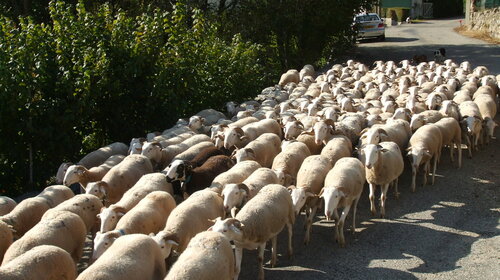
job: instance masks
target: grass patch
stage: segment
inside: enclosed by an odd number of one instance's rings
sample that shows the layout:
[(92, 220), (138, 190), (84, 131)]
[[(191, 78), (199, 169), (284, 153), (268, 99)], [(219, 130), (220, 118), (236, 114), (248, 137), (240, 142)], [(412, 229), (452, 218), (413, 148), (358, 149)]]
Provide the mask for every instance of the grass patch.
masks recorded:
[(489, 43), (498, 44), (500, 44), (500, 39), (492, 37), (488, 32), (484, 31), (473, 30), (469, 30), (466, 25), (463, 25), (458, 27), (454, 28), (455, 32), (465, 36), (474, 38), (479, 39), (485, 41)]

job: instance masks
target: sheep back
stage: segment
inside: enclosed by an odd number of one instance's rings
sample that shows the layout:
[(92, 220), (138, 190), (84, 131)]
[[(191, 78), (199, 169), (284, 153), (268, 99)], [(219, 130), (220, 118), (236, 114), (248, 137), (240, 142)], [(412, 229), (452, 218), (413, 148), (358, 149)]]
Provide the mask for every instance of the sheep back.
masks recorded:
[(378, 144), (383, 148), (388, 150), (385, 152), (379, 151), (379, 159), (377, 163), (371, 168), (365, 168), (366, 180), (371, 184), (380, 185), (387, 184), (391, 182), (397, 178), (402, 174), (404, 167), (404, 163), (402, 155), (398, 145), (393, 142), (382, 142)]
[(235, 218), (239, 220), (244, 225), (243, 230), (243, 239), (256, 243), (263, 243), (279, 233), (287, 223), (294, 224), (295, 217), (292, 200), (290, 195), (286, 188), (281, 185), (275, 184), (270, 184), (261, 189), (257, 195), (244, 206), (237, 214)]
[(24, 253), (39, 245), (53, 245), (61, 248), (67, 251), (72, 257), (76, 265), (82, 255), (86, 236), (86, 226), (80, 217), (73, 213), (66, 211), (57, 211), (52, 214), (50, 218), (42, 220), (37, 224), (22, 237), (14, 242), (5, 253), (2, 265), (6, 264)]
[(173, 160), (177, 160), (190, 161), (192, 160), (199, 154), (204, 150), (210, 148), (215, 148), (215, 145), (211, 142), (202, 142), (189, 147), (188, 149), (181, 153), (175, 156)]
[(50, 209), (50, 205), (48, 203), (46, 199), (39, 197), (31, 197), (33, 198), (28, 198), (22, 201), (8, 214), (1, 217), (0, 216), (0, 220), (8, 224), (13, 227), (14, 231), (14, 237), (18, 238), (22, 236), (34, 226), (38, 223), (45, 212)]
[(127, 155), (128, 151), (128, 147), (126, 144), (119, 142), (115, 142), (92, 152), (83, 157), (77, 164), (82, 165), (88, 169), (93, 167), (98, 166), (105, 162), (110, 156), (117, 154), (123, 155)]
[(138, 233), (147, 234), (156, 233), (165, 227), (166, 222), (172, 210), (176, 207), (176, 203), (173, 197), (169, 193), (162, 191), (154, 191), (145, 196), (138, 204), (124, 215), (118, 222), (115, 229), (124, 229), (127, 234)]
[(302, 164), (298, 172), (297, 177), (297, 181), (296, 188), (308, 188), (314, 193), (319, 193), (323, 186), (324, 181), (327, 174), (332, 167), (330, 159), (320, 155), (313, 155), (306, 158)]
[(256, 161), (263, 167), (271, 167), (274, 159), (281, 151), (281, 140), (276, 134), (272, 133), (264, 133), (244, 147), (244, 149), (252, 149), (255, 155)]
[(87, 232), (91, 230), (95, 224), (97, 220), (97, 215), (100, 211), (103, 206), (101, 200), (97, 197), (93, 195), (89, 194), (79, 194), (70, 199), (65, 201), (53, 208), (48, 210), (42, 217), (42, 220), (50, 219), (56, 215), (58, 211), (68, 211), (78, 215), (82, 219), (86, 226)]
[(249, 197), (251, 198), (255, 196), (264, 186), (271, 184), (278, 184), (279, 180), (275, 172), (271, 169), (264, 167), (256, 169), (247, 179), (245, 179), (242, 183), (248, 187), (250, 191)]
[(308, 146), (301, 142), (294, 142), (288, 145), (287, 145), (285, 149), (274, 158), (272, 166), (272, 170), (284, 170), (294, 178), (295, 178), (302, 163), (307, 157), (311, 155)]
[(71, 280), (75, 279), (77, 274), (75, 265), (69, 253), (58, 247), (50, 245), (40, 245), (21, 255), (7, 264), (0, 267), (0, 278), (4, 280), (51, 280), (55, 279), (62, 280)]
[(0, 196), (0, 216), (6, 215), (7, 214), (13, 210), (16, 206), (17, 204), (12, 198), (5, 196)]
[(227, 171), (220, 174), (215, 177), (210, 187), (216, 189), (220, 193), (225, 185), (233, 183), (236, 184), (241, 183), (256, 170), (262, 166), (256, 161), (248, 160), (249, 161), (244, 161), (237, 163), (231, 168)]
[(220, 279), (233, 279), (235, 272), (235, 261), (234, 256), (230, 242), (223, 234), (211, 231), (206, 231), (198, 234), (190, 241), (186, 250), (180, 256), (174, 264), (167, 275), (166, 280), (181, 279), (211, 280)]
[(452, 142), (457, 143), (460, 147), (461, 141), (461, 135), (462, 133), (461, 128), (459, 122), (455, 119), (451, 117), (445, 117), (434, 124), (440, 129), (442, 137), (442, 145), (447, 145), (451, 143)]
[(167, 236), (169, 235), (178, 240), (179, 247), (176, 250), (180, 252), (184, 251), (191, 238), (200, 232), (208, 229), (213, 223), (208, 219), (213, 220), (224, 215), (223, 200), (219, 194), (208, 190), (202, 190), (192, 194), (183, 202), (178, 205), (171, 213), (164, 229)]
[(13, 233), (10, 227), (7, 223), (0, 221), (0, 263), (2, 262), (4, 254), (12, 243), (13, 243)]
[(115, 241), (96, 261), (79, 275), (77, 280), (120, 280), (124, 279), (131, 280), (141, 280), (145, 279), (162, 280), (166, 274), (166, 269), (165, 260), (162, 258), (160, 248), (152, 238), (146, 235), (140, 234), (131, 234), (122, 236)]
[(352, 144), (350, 140), (346, 137), (342, 135), (336, 135), (330, 140), (329, 140), (321, 152), (320, 155), (326, 158), (330, 161), (331, 166), (334, 166), (337, 161), (341, 158), (351, 156), (352, 152)]

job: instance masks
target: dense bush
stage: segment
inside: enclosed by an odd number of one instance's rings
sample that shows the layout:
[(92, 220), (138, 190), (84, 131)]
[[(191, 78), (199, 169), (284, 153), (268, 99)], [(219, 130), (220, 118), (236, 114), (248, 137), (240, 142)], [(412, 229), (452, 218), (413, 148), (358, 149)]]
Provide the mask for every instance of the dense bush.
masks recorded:
[(227, 99), (239, 100), (255, 95), (263, 87), (264, 72), (259, 63), (259, 46), (243, 41), (238, 34), (227, 42), (218, 38), (216, 26), (206, 21), (197, 10), (187, 10), (184, 4), (176, 4), (170, 12), (153, 9), (133, 18), (121, 10), (112, 12), (109, 5), (101, 5), (96, 11), (88, 12), (83, 4), (73, 5), (54, 0), (49, 6), (50, 22), (36, 23), (27, 17), (14, 21), (5, 16), (0, 18), (0, 191), (13, 195), (33, 187), (43, 187), (62, 161), (76, 160), (84, 153), (113, 141), (129, 142), (130, 138), (140, 136), (151, 130), (161, 130), (170, 126), (179, 118), (205, 108), (218, 108)]

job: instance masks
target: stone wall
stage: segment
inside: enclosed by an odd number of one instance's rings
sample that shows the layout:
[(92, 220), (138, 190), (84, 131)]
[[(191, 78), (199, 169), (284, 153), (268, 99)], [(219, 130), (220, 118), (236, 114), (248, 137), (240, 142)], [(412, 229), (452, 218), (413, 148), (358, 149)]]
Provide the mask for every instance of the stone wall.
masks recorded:
[(497, 8), (487, 9), (483, 11), (472, 12), (469, 26), (468, 26), (470, 30), (481, 31), (485, 31), (489, 33), (491, 37), (500, 39), (500, 7), (495, 7)]

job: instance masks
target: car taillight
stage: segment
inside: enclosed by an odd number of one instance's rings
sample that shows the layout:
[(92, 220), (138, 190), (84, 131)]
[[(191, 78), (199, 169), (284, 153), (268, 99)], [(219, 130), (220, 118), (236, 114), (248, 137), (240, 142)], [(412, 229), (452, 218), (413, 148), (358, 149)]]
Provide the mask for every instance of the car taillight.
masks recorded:
[(378, 28), (384, 27), (384, 23), (379, 23)]

